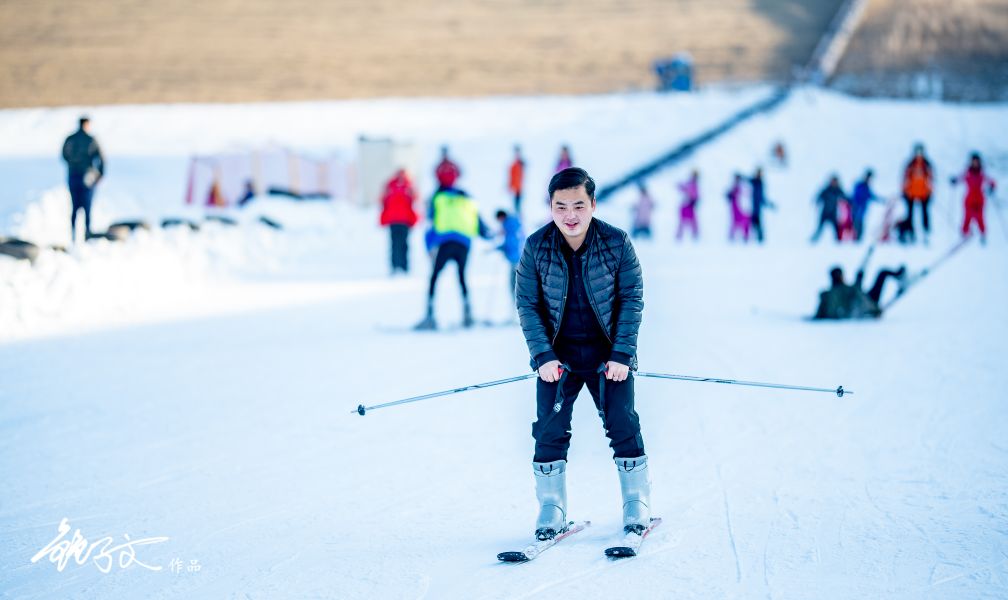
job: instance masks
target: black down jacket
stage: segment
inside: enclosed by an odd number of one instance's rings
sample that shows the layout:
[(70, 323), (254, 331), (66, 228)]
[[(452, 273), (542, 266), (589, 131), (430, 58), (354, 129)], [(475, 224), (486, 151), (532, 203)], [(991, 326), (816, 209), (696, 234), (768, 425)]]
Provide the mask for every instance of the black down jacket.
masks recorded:
[(63, 159), (67, 164), (69, 173), (75, 175), (83, 175), (91, 168), (97, 169), (100, 174), (104, 174), (104, 161), (99, 147), (95, 139), (82, 129), (79, 129), (65, 140), (62, 152)]
[[(643, 309), (643, 287), (641, 267), (627, 233), (600, 220), (593, 218), (594, 235), (589, 235), (590, 243), (583, 260), (583, 279), (591, 306), (615, 352), (632, 357), (631, 368), (636, 368), (637, 337)], [(528, 237), (517, 271), (516, 303), (522, 329), (534, 364), (536, 357), (551, 350), (561, 324), (568, 291), (568, 267), (561, 250), (562, 234), (552, 222)]]

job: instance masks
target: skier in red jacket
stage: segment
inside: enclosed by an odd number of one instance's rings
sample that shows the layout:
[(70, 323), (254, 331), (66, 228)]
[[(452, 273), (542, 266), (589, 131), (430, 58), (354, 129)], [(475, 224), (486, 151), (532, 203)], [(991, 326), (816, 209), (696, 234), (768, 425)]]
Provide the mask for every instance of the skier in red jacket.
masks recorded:
[(458, 165), (448, 158), (448, 146), (442, 146), (441, 151), (442, 159), (435, 169), (435, 174), (439, 184), (439, 189), (446, 189), (453, 188), (461, 173)]
[(971, 222), (976, 221), (981, 237), (981, 242), (985, 244), (985, 225), (983, 211), (985, 203), (984, 188), (986, 184), (988, 192), (993, 192), (995, 188), (995, 181), (984, 173), (979, 153), (973, 153), (970, 158), (970, 164), (966, 171), (958, 177), (952, 177), (951, 181), (954, 186), (961, 179), (966, 185), (967, 190), (964, 200), (964, 218), (962, 226), (962, 232), (963, 236), (969, 235)]
[(380, 225), (389, 227), (391, 244), (391, 273), (395, 274), (398, 270), (408, 274), (408, 236), (410, 228), (418, 222), (418, 216), (413, 207), (413, 203), (416, 195), (412, 184), (404, 169), (399, 169), (387, 183), (382, 199), (382, 210), (380, 218)]

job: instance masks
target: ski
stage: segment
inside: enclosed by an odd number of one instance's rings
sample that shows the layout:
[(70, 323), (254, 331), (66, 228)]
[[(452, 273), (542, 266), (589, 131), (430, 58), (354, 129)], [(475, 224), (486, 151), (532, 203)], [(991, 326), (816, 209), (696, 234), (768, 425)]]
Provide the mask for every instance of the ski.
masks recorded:
[(649, 526), (640, 534), (629, 532), (625, 533), (622, 545), (610, 547), (605, 550), (605, 555), (612, 559), (631, 557), (636, 556), (644, 540), (654, 528), (661, 524), (662, 518), (652, 518)]
[(913, 275), (909, 275), (902, 283), (896, 295), (887, 302), (881, 305), (880, 308), (884, 313), (913, 287), (933, 272), (947, 260), (965, 246), (972, 236), (967, 235), (962, 238), (946, 252), (942, 255), (930, 265)]
[(583, 530), (590, 525), (590, 521), (581, 521), (577, 522), (571, 521), (563, 532), (551, 539), (534, 542), (521, 551), (510, 551), (502, 552), (497, 555), (498, 560), (505, 562), (526, 562), (531, 561), (547, 549), (555, 545), (564, 539), (569, 537)]

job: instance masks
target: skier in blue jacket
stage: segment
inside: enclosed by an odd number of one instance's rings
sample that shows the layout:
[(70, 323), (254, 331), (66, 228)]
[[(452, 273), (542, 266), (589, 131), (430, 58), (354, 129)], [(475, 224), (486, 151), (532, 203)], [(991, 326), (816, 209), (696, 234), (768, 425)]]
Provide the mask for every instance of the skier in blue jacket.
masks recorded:
[(503, 210), (498, 210), (496, 214), (497, 219), (502, 228), (503, 238), (502, 242), (496, 249), (503, 254), (510, 264), (509, 281), (512, 298), (514, 297), (517, 266), (520, 260), (525, 241), (525, 236), (521, 222), (517, 216), (509, 214)]

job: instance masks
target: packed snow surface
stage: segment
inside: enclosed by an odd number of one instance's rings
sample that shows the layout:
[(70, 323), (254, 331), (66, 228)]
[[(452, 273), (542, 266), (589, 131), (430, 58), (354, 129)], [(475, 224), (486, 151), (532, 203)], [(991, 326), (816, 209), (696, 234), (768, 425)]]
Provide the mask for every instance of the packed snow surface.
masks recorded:
[[(536, 509), (531, 468), (534, 385), (527, 381), (357, 415), (355, 407), (529, 372), (527, 350), (516, 325), (460, 330), (461, 308), (452, 266), (437, 284), (437, 318), (446, 331), (420, 334), (407, 331), (422, 315), (430, 264), (422, 246), (422, 226), (412, 230), (410, 276), (387, 277), (387, 237), (372, 206), (258, 199), (236, 216), (240, 226), (141, 231), (122, 244), (98, 241), (43, 253), (34, 265), (0, 256), (0, 596), (15, 598), (598, 598), (1008, 598), (1008, 378), (1003, 367), (1008, 346), (1008, 229), (999, 208), (988, 203), (986, 246), (973, 239), (905, 295), (878, 322), (805, 322), (834, 263), (853, 276), (868, 245), (808, 244), (816, 216), (811, 199), (834, 171), (848, 190), (866, 167), (874, 167), (876, 192), (893, 197), (913, 142), (924, 142), (937, 172), (930, 245), (877, 247), (865, 274), (904, 263), (914, 273), (940, 258), (958, 239), (962, 191), (947, 182), (977, 149), (1002, 187), (1008, 185), (1008, 107), (856, 100), (816, 90), (798, 90), (776, 111), (748, 122), (647, 183), (658, 204), (653, 239), (635, 242), (645, 275), (645, 311), (638, 352), (642, 370), (850, 389), (846, 396), (638, 378), (637, 405), (652, 472), (654, 514), (664, 519), (634, 559), (611, 562), (601, 552), (620, 538), (620, 493), (610, 450), (586, 392), (576, 403), (568, 470), (570, 516), (593, 524), (527, 565), (500, 565), (497, 552), (521, 549), (531, 538)], [(486, 221), (510, 202), (503, 185), (513, 142), (523, 143), (530, 171), (523, 215), (529, 232), (547, 220), (544, 189), (561, 142), (602, 185), (769, 93), (758, 88), (680, 96), (636, 95), (221, 106), (89, 107), (110, 171), (95, 197), (97, 227), (122, 219), (203, 215), (182, 203), (187, 155), (270, 142), (350, 156), (357, 134), (390, 135), (417, 141), (432, 168), (440, 144), (449, 143)], [(0, 111), (0, 233), (48, 244), (68, 244), (68, 202), (56, 153), (80, 109)], [(728, 243), (725, 191), (733, 171), (749, 172), (763, 164), (768, 193), (778, 209), (765, 213), (766, 245)], [(504, 322), (511, 318), (504, 260), (484, 241), (473, 246), (469, 275), (476, 318)], [(169, 538), (134, 547), (137, 564), (121, 553), (58, 565), (51, 546), (63, 518), (89, 542)], [(674, 185), (695, 168), (701, 172), (700, 242), (673, 242), (679, 201)], [(597, 217), (627, 228), (636, 192), (627, 189), (599, 208)], [(767, 150), (779, 138), (790, 152), (787, 167), (773, 166)], [(868, 212), (873, 234), (885, 211), (880, 203)], [(257, 224), (259, 214), (283, 223), (280, 231)], [(426, 171), (417, 184), (429, 196), (433, 181)]]

